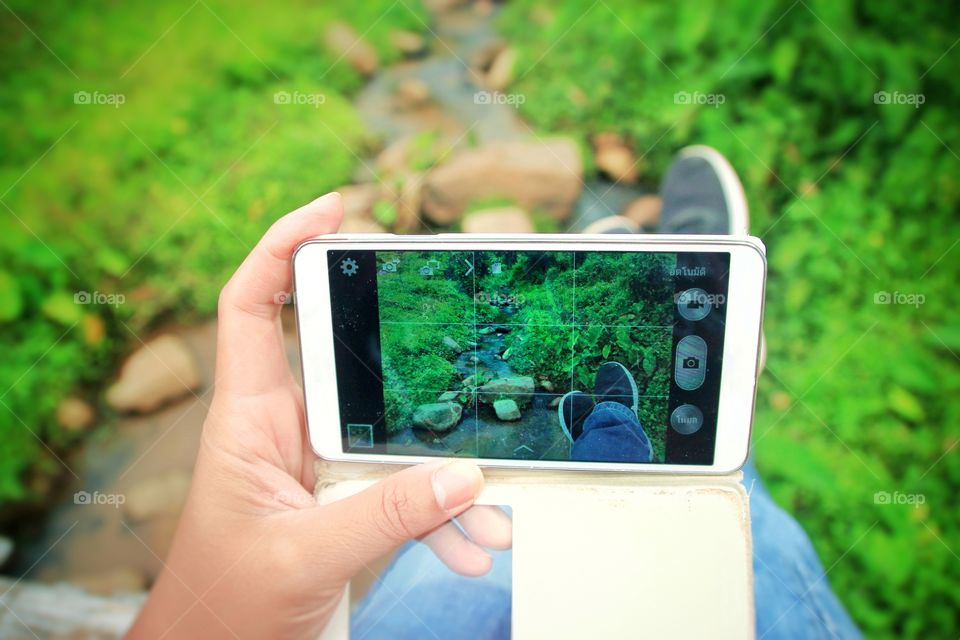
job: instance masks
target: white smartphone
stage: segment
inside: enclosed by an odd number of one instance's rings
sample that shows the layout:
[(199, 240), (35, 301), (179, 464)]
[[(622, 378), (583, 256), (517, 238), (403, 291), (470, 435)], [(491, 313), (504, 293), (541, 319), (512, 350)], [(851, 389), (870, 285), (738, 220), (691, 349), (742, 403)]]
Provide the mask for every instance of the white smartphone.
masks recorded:
[(744, 236), (590, 235), (478, 235), (396, 236), (386, 235), (327, 235), (300, 245), (292, 262), (309, 438), (316, 453), (326, 460), (413, 463), (436, 457), (467, 457), (487, 466), (678, 473), (730, 473), (744, 464), (748, 453), (755, 396), (766, 268), (765, 249), (758, 239)]

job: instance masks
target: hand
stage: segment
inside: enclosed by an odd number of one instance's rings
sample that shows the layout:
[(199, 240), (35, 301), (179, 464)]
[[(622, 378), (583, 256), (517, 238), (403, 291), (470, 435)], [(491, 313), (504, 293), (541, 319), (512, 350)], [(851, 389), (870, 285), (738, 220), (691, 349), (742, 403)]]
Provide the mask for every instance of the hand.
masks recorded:
[[(348, 581), (367, 566), (412, 538), (423, 538), (449, 567), (465, 575), (481, 575), (490, 569), (491, 557), (480, 547), (505, 548), (510, 544), (509, 522), (501, 511), (491, 507), (470, 508), (484, 483), (478, 467), (465, 461), (440, 461), (408, 468), (354, 496), (322, 507), (312, 502), (314, 460), (305, 428), (302, 393), (289, 368), (283, 342), (277, 293), (291, 290), (290, 257), (299, 243), (316, 235), (336, 232), (342, 209), (339, 193), (326, 195), (276, 221), (220, 293), (216, 390), (203, 431), (192, 487), (164, 570), (131, 632), (130, 638), (189, 637), (316, 637), (333, 614)], [(448, 520), (459, 515), (472, 540), (463, 537)]]

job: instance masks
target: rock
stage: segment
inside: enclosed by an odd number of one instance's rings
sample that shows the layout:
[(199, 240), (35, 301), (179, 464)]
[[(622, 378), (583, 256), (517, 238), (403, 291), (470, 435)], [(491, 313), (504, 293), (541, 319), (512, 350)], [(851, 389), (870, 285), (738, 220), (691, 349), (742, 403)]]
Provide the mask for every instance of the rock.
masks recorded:
[(611, 133), (602, 133), (594, 136), (594, 161), (598, 169), (613, 180), (630, 184), (636, 182), (638, 175), (637, 162), (632, 151), (621, 136)]
[(472, 375), (465, 378), (462, 382), (462, 387), (470, 387), (475, 386), (476, 382), (476, 375)]
[(549, 380), (540, 380), (540, 384), (543, 389), (548, 392), (554, 392), (555, 388), (554, 384)]
[(109, 406), (118, 411), (129, 411), (148, 412), (199, 387), (201, 383), (201, 375), (190, 349), (182, 338), (168, 333), (150, 341), (132, 354), (122, 366), (118, 380), (107, 390), (106, 399)]
[(558, 396), (552, 399), (549, 404), (549, 408), (557, 408), (560, 404), (563, 398)]
[(65, 583), (47, 584), (25, 580), (0, 577), (0, 591), (3, 595), (3, 613), (0, 617), (3, 638), (116, 639), (126, 637), (146, 598), (146, 594), (118, 594), (109, 598), (88, 593), (82, 589)]
[(339, 233), (357, 233), (361, 234), (368, 233), (387, 233), (387, 229), (374, 220), (358, 218), (350, 218), (343, 221), (340, 226)]
[(438, 402), (418, 406), (415, 410), (412, 419), (413, 428), (428, 430), (436, 433), (444, 433), (453, 429), (458, 423), (462, 415), (462, 408), (459, 404), (452, 402)]
[(60, 425), (69, 430), (74, 431), (80, 430), (85, 428), (91, 424), (94, 418), (94, 410), (88, 403), (81, 399), (76, 397), (67, 397), (60, 404), (57, 409), (56, 416)]
[(440, 395), (437, 402), (440, 403), (455, 401), (459, 398), (460, 392), (456, 391), (447, 391)]
[(502, 399), (494, 401), (493, 406), (498, 419), (505, 421), (512, 421), (519, 420), (521, 416), (519, 408), (516, 402), (512, 399)]
[(467, 215), (462, 224), (462, 231), (466, 233), (532, 233), (536, 230), (528, 213), (518, 207), (503, 207), (499, 208), (481, 210)]
[(494, 39), (486, 42), (480, 46), (469, 55), (469, 63), (472, 68), (482, 73), (486, 73), (490, 68), (497, 57), (506, 47), (506, 43), (502, 40), (498, 39)]
[(439, 13), (449, 12), (467, 5), (468, 0), (423, 0), (423, 4), (430, 12)]
[(478, 330), (478, 334), (483, 335), (487, 335), (495, 332), (495, 328), (491, 326), (486, 326), (484, 327), (483, 327)]
[(373, 220), (373, 209), (379, 195), (380, 190), (379, 185), (371, 183), (348, 185), (337, 190), (341, 196), (343, 207), (343, 218), (344, 222), (354, 219), (360, 219)]
[(118, 593), (137, 593), (145, 590), (147, 586), (146, 576), (142, 572), (130, 567), (115, 569), (102, 573), (80, 575), (68, 578), (68, 583), (81, 588), (90, 593), (99, 595), (108, 596)]
[(492, 380), (480, 387), (479, 392), (487, 394), (511, 395), (522, 394), (528, 395), (534, 393), (534, 379), (529, 376), (508, 376)]
[(426, 52), (427, 47), (425, 38), (417, 32), (408, 30), (398, 30), (390, 31), (389, 37), (389, 41), (392, 47), (406, 57), (416, 57)]
[(402, 109), (407, 110), (415, 109), (423, 106), (430, 102), (431, 98), (430, 90), (426, 83), (416, 78), (411, 77), (404, 79), (398, 83), (396, 90), (397, 105)]
[(472, 364), (476, 364), (479, 363), (479, 358), (476, 356), (470, 356), (469, 360)]
[(558, 220), (563, 220), (569, 215), (581, 191), (583, 169), (579, 150), (575, 142), (568, 138), (556, 138), (551, 140), (530, 142), (495, 142), (459, 154), (429, 171), (424, 181), (422, 208), (427, 217), (436, 223), (445, 225), (455, 221), (471, 203), (483, 198), (498, 197), (508, 198), (525, 210), (542, 210)]
[(343, 23), (335, 22), (327, 27), (324, 37), (324, 43), (327, 49), (333, 54), (335, 58), (344, 59), (357, 71), (363, 75), (370, 75), (376, 71), (379, 65), (377, 52), (370, 44), (366, 42), (349, 26)]
[(148, 520), (160, 515), (174, 515), (180, 512), (186, 499), (190, 486), (191, 478), (189, 473), (182, 471), (174, 471), (140, 482), (126, 491), (123, 506), (124, 514), (130, 521), (137, 522)]
[(462, 348), (456, 340), (449, 336), (443, 336), (442, 343), (447, 347), (459, 354), (464, 350)]
[(621, 214), (625, 217), (630, 219), (644, 227), (652, 228), (657, 226), (659, 222), (662, 205), (660, 197), (656, 195), (645, 195), (637, 198), (628, 203)]
[(793, 403), (791, 396), (787, 393), (782, 391), (775, 391), (770, 396), (770, 403), (773, 408), (779, 411), (784, 411), (790, 407)]
[(409, 171), (411, 148), (413, 141), (413, 136), (405, 136), (387, 145), (379, 154), (375, 160), (375, 165), (379, 173), (385, 176), (400, 174)]
[(501, 355), (502, 360), (508, 360), (512, 353), (511, 349), (507, 348)]
[(511, 47), (506, 47), (499, 52), (492, 61), (484, 79), (484, 84), (490, 89), (494, 91), (502, 91), (508, 87), (514, 79), (514, 70), (517, 59), (517, 51)]
[(393, 227), (398, 231), (405, 232), (414, 230), (420, 227), (421, 221), (422, 192), (424, 177), (423, 173), (409, 173), (404, 176), (400, 190), (399, 199), (396, 204), (397, 220)]

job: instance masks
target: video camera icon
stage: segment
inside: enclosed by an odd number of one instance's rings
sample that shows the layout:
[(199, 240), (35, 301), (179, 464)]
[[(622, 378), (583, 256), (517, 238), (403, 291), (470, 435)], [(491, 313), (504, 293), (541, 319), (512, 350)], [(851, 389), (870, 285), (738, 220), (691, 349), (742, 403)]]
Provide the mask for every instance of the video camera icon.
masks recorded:
[(692, 321), (698, 321), (703, 319), (709, 315), (713, 306), (710, 302), (711, 298), (707, 292), (700, 288), (692, 288), (684, 291), (677, 296), (677, 306), (679, 314), (685, 319)]

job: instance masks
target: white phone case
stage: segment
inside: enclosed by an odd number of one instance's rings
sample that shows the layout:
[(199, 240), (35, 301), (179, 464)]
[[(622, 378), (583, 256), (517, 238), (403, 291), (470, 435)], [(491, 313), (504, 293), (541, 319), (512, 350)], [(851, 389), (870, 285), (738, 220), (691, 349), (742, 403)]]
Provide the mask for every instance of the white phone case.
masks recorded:
[[(479, 503), (513, 507), (513, 540), (512, 640), (583, 638), (672, 638), (751, 639), (755, 634), (752, 559), (748, 495), (740, 483), (741, 473), (716, 476), (661, 476), (641, 474), (485, 469), (486, 486)], [(397, 468), (393, 466), (318, 462), (317, 501), (327, 503), (360, 491)], [(345, 595), (322, 640), (344, 640), (349, 637), (349, 594)]]

